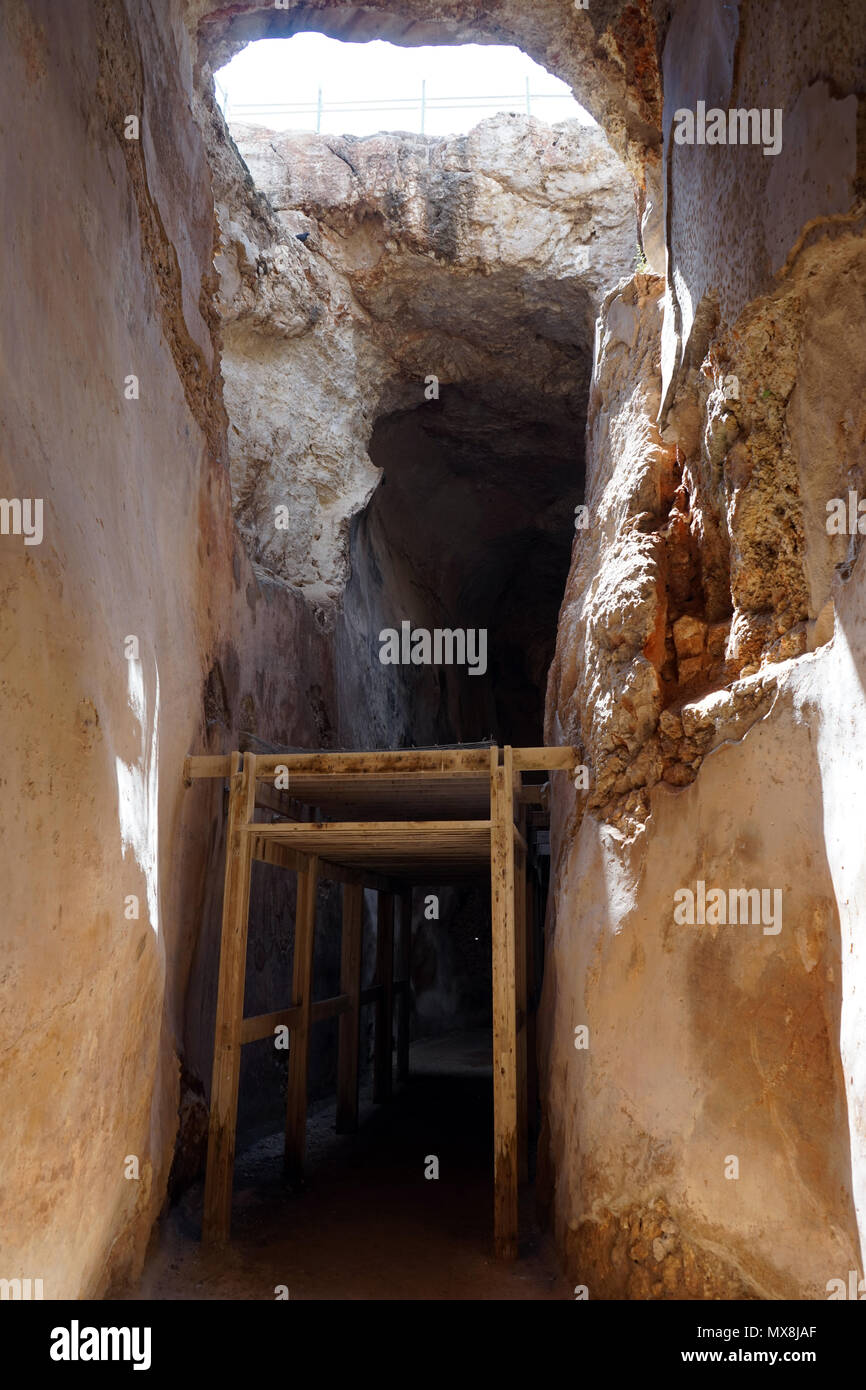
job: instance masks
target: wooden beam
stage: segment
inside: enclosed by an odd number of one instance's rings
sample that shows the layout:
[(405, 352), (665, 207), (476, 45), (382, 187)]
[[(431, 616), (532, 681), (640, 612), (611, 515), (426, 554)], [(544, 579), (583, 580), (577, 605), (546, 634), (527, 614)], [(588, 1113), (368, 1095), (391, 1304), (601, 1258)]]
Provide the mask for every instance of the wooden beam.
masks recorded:
[[(293, 753), (258, 755), (258, 778), (271, 779), (277, 767), (284, 766), (292, 773), (316, 773), (342, 775), (387, 774), (398, 772), (440, 772), (487, 773), (491, 751), (487, 749), (445, 749), (441, 750), (403, 750), (345, 753)], [(571, 770), (579, 765), (579, 749), (565, 746), (513, 748), (513, 764), (517, 771)], [(186, 782), (202, 778), (229, 776), (231, 755), (191, 755), (184, 760), (183, 777)]]
[(280, 822), (250, 827), (248, 833), (260, 843), (274, 839), (297, 851), (318, 855), (331, 861), (361, 870), (369, 870), (388, 878), (401, 874), (415, 875), (419, 864), (440, 869), (446, 874), (463, 869), (485, 873), (489, 867), (490, 824), (488, 820), (415, 821), (397, 821), (383, 822)]
[(363, 889), (358, 884), (346, 884), (343, 888), (343, 900), (340, 989), (349, 1001), (349, 1006), (340, 1019), (338, 1045), (338, 1066), (336, 1128), (337, 1133), (353, 1132), (357, 1129), (360, 1032), (360, 999), (363, 923)]
[(380, 775), (399, 771), (410, 772), (442, 771), (487, 772), (489, 749), (406, 750), (381, 750), (365, 752), (272, 754), (259, 756), (259, 776), (272, 776), (277, 766), (285, 766), (289, 773), (289, 791), (293, 772), (361, 775), (365, 774)]
[(220, 777), (226, 778), (233, 775), (233, 760), (241, 758), (239, 754), (234, 753), (225, 755), (209, 755), (189, 756), (184, 760), (183, 771), (183, 779), (186, 784), (196, 779)]
[[(324, 880), (357, 885), (377, 891), (388, 891), (392, 885), (388, 877), (361, 870), (351, 869), (320, 858), (319, 863), (319, 877)], [(253, 858), (292, 871), (303, 870), (307, 857), (300, 851), (295, 850), (272, 839), (263, 840), (253, 833)]]
[(286, 1178), (294, 1187), (302, 1183), (305, 1153), (308, 1067), (316, 902), (319, 864), (316, 856), (310, 856), (306, 870), (299, 873), (294, 941), (292, 1003), (301, 1012), (291, 1037), (286, 1120), (285, 1168)]
[(516, 988), (514, 922), (514, 876), (515, 842), (513, 820), (513, 786), (514, 764), (511, 747), (504, 748), (503, 766), (498, 766), (497, 749), (491, 752), (491, 880), (492, 928), (494, 1146), (494, 1246), (497, 1257), (510, 1260), (517, 1256), (518, 1229), (517, 1072), (516, 1045)]
[(521, 788), (519, 796), (519, 801), (521, 805), (541, 807), (544, 805), (541, 785), (530, 784)]
[[(278, 1026), (287, 1026), (290, 1032), (298, 1026), (301, 1018), (301, 1011), (296, 1005), (264, 1015), (251, 1016), (243, 1020), (241, 1039), (242, 1044), (271, 1037)], [(343, 1015), (349, 1009), (350, 1001), (348, 995), (341, 994), (313, 1002), (310, 1009), (310, 1025)]]
[(302, 804), (290, 797), (289, 793), (284, 790), (278, 790), (267, 781), (259, 779), (256, 791), (256, 806), (290, 819), (301, 820)]
[(579, 765), (579, 749), (569, 746), (513, 748), (513, 766), (516, 771), (533, 771), (572, 770)]
[(203, 1242), (220, 1245), (229, 1238), (241, 1048), (251, 868), (251, 839), (242, 832), (254, 813), (255, 779), (255, 755), (247, 755), (240, 771), (240, 754), (231, 754), (225, 874), (207, 1162), (203, 1212)]
[(258, 839), (293, 840), (299, 845), (317, 845), (320, 840), (323, 853), (327, 851), (328, 842), (355, 836), (361, 842), (387, 842), (391, 837), (396, 845), (409, 841), (422, 850), (430, 841), (435, 845), (436, 836), (447, 837), (449, 842), (456, 835), (490, 830), (490, 821), (478, 820), (417, 821), (405, 820), (377, 821), (328, 821), (312, 822), (279, 821), (268, 824), (256, 824), (247, 827), (247, 833)]
[(390, 1101), (392, 1095), (393, 997), (393, 952), (394, 894), (384, 893), (378, 897), (376, 964), (376, 982), (382, 992), (377, 1004), (375, 1032), (374, 1067), (374, 1102), (383, 1103)]
[(360, 994), (360, 1002), (362, 1006), (372, 1003), (377, 1003), (382, 1000), (384, 991), (383, 986), (374, 984), (363, 989)]
[(410, 887), (400, 894), (400, 929), (399, 936), (398, 969), (401, 980), (400, 986), (395, 984), (394, 992), (399, 994), (397, 1013), (397, 1075), (400, 1082), (408, 1081), (409, 1071), (409, 1045), (411, 993), (410, 989), (411, 967), (412, 900), (412, 891)]
[(295, 872), (303, 871), (306, 861), (306, 857), (302, 852), (294, 850), (273, 840), (263, 840), (253, 832), (249, 836), (251, 843), (251, 852), (253, 859), (280, 867)]

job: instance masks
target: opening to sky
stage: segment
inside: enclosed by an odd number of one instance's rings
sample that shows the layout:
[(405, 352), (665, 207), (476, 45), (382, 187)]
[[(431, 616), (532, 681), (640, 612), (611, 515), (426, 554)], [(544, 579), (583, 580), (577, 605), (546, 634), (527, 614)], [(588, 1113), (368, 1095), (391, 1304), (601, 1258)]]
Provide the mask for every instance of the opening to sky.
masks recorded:
[(263, 40), (250, 44), (216, 74), (217, 98), (228, 120), (277, 130), (320, 131), (325, 134), (368, 135), (387, 130), (440, 135), (462, 134), (498, 112), (529, 113), (550, 124), (569, 119), (595, 126), (593, 118), (573, 99), (569, 87), (515, 47), (470, 44), (455, 46), (400, 47), (383, 41), (347, 43), (314, 33), (302, 33), (289, 38)]

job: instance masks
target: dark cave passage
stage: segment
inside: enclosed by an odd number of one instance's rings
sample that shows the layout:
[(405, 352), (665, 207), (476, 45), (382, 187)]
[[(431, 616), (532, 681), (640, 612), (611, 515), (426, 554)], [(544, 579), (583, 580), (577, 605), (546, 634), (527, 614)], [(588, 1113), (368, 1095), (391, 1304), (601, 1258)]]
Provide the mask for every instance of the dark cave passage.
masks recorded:
[(527, 1204), (521, 1222), (519, 1263), (493, 1261), (490, 1252), (492, 1090), (490, 1032), (477, 1028), (419, 1041), (411, 1048), (411, 1080), (396, 1087), (391, 1105), (373, 1106), (371, 1087), (362, 1087), (360, 1125), (355, 1134), (335, 1135), (333, 1101), (311, 1105), (308, 1122), (309, 1173), (305, 1191), (289, 1197), (281, 1180), (282, 1134), (270, 1134), (246, 1144), (236, 1167), (232, 1244), (224, 1254), (199, 1247), (200, 1184), (186, 1191), (163, 1225), (137, 1298), (274, 1298), (276, 1288), (285, 1287), (291, 1300), (341, 1299), (564, 1299), (570, 1293), (557, 1265), (551, 1238), (538, 1232)]
[[(541, 744), (546, 675), (554, 647), (557, 615), (567, 575), (574, 531), (574, 507), (582, 498), (584, 363), (576, 356), (574, 393), (552, 405), (529, 392), (505, 394), (494, 382), (443, 387), (439, 398), (383, 416), (375, 425), (369, 455), (384, 473), (368, 507), (351, 525), (351, 575), (344, 602), (340, 639), (345, 647), (342, 688), (353, 702), (360, 686), (373, 718), (368, 726), (371, 748), (389, 725), (393, 746), (490, 740), (530, 746)], [(454, 630), (467, 633), (466, 664), (385, 665), (378, 658), (383, 634), (408, 622), (414, 631)]]

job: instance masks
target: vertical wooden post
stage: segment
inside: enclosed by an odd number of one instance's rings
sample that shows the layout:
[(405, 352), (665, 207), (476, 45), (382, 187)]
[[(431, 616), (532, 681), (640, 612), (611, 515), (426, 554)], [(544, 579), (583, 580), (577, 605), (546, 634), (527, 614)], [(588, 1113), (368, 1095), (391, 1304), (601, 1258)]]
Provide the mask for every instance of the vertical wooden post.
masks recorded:
[(242, 772), (239, 753), (231, 754), (224, 890), (206, 1177), (203, 1210), (202, 1240), (209, 1244), (221, 1244), (229, 1238), (241, 1049), (240, 1037), (243, 1014), (251, 867), (251, 839), (245, 828), (253, 820), (255, 800), (255, 754), (245, 754)]
[(317, 856), (309, 856), (306, 868), (298, 873), (298, 880), (293, 965), (292, 1005), (300, 1009), (299, 1021), (292, 1030), (290, 1042), (284, 1173), (291, 1184), (297, 1186), (302, 1182), (306, 1139), (307, 1087), (316, 903), (319, 863)]
[(516, 1038), (518, 1167), (519, 1179), (522, 1183), (528, 1181), (527, 1079), (527, 982), (526, 949), (526, 858), (523, 849), (517, 848), (515, 856), (515, 953), (517, 1032)]
[(527, 1030), (526, 1037), (527, 1059), (527, 1097), (528, 1129), (535, 1134), (538, 1108), (537, 1018), (537, 973), (536, 940), (538, 909), (538, 880), (534, 869), (528, 874), (526, 886), (526, 959), (527, 981)]
[[(527, 994), (526, 889), (527, 859), (525, 849), (517, 847), (515, 857), (515, 957), (517, 1032), (517, 1099), (518, 1167), (519, 1181), (528, 1182), (527, 1073)], [(520, 801), (522, 774), (516, 771), (513, 781), (513, 812), (517, 828), (525, 844), (527, 833), (527, 811)]]
[(407, 1081), (409, 1076), (410, 990), (411, 963), (412, 903), (412, 889), (408, 888), (402, 893), (400, 899), (399, 977), (404, 983), (398, 1004), (397, 1021), (397, 1075), (401, 1082)]
[(503, 767), (498, 766), (499, 748), (491, 748), (491, 887), (492, 921), (494, 1158), (494, 1246), (499, 1258), (515, 1258), (517, 1253), (518, 1225), (518, 1195), (515, 950), (514, 929), (514, 876), (513, 763), (511, 746), (503, 749)]
[(393, 994), (393, 943), (394, 895), (388, 892), (378, 894), (376, 983), (382, 987), (382, 992), (377, 1002), (374, 1067), (374, 1101), (380, 1103), (390, 1101), (392, 1093)]
[(361, 985), (363, 889), (361, 885), (348, 883), (343, 885), (343, 905), (340, 992), (349, 996), (349, 1008), (339, 1018), (338, 1078), (336, 1128), (338, 1133), (355, 1132), (358, 1124), (358, 1097), (360, 1022), (360, 989)]

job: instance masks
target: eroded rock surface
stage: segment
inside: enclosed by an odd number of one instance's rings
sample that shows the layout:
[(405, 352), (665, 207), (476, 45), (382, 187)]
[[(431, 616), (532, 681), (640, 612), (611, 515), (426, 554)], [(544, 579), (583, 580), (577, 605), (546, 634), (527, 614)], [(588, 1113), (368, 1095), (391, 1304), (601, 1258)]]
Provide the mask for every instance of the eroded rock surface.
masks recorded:
[[(702, 325), (663, 412), (662, 282), (640, 275), (605, 304), (589, 408), (587, 479), (591, 527), (576, 540), (548, 694), (548, 736), (580, 744), (591, 773), (589, 792), (576, 794), (562, 776), (554, 790), (554, 888), (542, 1024), (547, 1090), (548, 1195), (571, 1272), (597, 1296), (651, 1298), (822, 1297), (839, 1270), (861, 1266), (864, 1165), (862, 1006), (863, 959), (850, 883), (864, 872), (851, 827), (859, 797), (859, 760), (841, 729), (862, 727), (859, 537), (827, 534), (827, 502), (863, 487), (866, 355), (856, 338), (866, 284), (863, 225), (854, 216), (795, 247), (779, 283), (727, 323), (718, 311)], [(710, 887), (779, 890), (780, 923), (675, 920), (676, 894)], [(578, 1022), (589, 1027), (589, 1049), (576, 1051), (571, 1037)]]
[[(554, 896), (542, 1017), (548, 1189), (561, 1249), (593, 1297), (825, 1297), (826, 1281), (864, 1267), (858, 1227), (866, 1218), (866, 962), (863, 951), (866, 633), (860, 536), (829, 536), (822, 524), (826, 499), (863, 486), (863, 6), (790, 0), (710, 6), (696, 0), (519, 1), (370, 0), (364, 5), (202, 1), (62, 7), (44, 0), (9, 0), (0, 13), (3, 100), (9, 105), (4, 191), (3, 496), (45, 500), (46, 543), (25, 552), (3, 536), (4, 900), (0, 1176), (2, 1277), (44, 1277), (46, 1297), (96, 1296), (135, 1276), (164, 1198), (179, 1121), (200, 1141), (201, 1104), (180, 1104), (182, 1054), (200, 1082), (209, 1065), (219, 900), (221, 788), (182, 789), (183, 755), (235, 746), (242, 733), (312, 747), (357, 734), (339, 726), (333, 647), (298, 589), (324, 609), (345, 582), (346, 521), (366, 504), (380, 475), (367, 454), (376, 411), (415, 408), (388, 385), (409, 365), (436, 371), (404, 341), (399, 369), (384, 370), (376, 327), (390, 308), (375, 267), (413, 268), (428, 288), (461, 283), (463, 253), (490, 235), (471, 215), (438, 223), (426, 193), (390, 210), (375, 180), (398, 167), (422, 187), (427, 165), (417, 140), (403, 143), (400, 161), (374, 143), (358, 182), (332, 148), (308, 147), (307, 170), (339, 175), (341, 197), (274, 213), (244, 180), (227, 144), (190, 116), (209, 71), (249, 39), (309, 27), (360, 39), (514, 42), (572, 84), (641, 183), (643, 248), (666, 287), (645, 276), (609, 300), (589, 416), (592, 528), (574, 555), (551, 690), (551, 735), (581, 741), (593, 775), (588, 812), (568, 786), (554, 786)], [(246, 436), (257, 439), (259, 370), (269, 352), (274, 384), (290, 366), (297, 415), (273, 386), (274, 437), (260, 436), (259, 474), (297, 447), (321, 466), (293, 472), (290, 548), (266, 534), (253, 450), (239, 473), (246, 540), (261, 539), (254, 572), (233, 523), (220, 369), (220, 317), (226, 322), (228, 388)], [(701, 100), (783, 108), (786, 137), (779, 157), (672, 147), (673, 111)], [(674, 927), (672, 893), (699, 880), (782, 888), (783, 929)], [(543, 372), (524, 369), (566, 434), (581, 429), (562, 387), (563, 339), (543, 293)], [(480, 147), (475, 207), (530, 206)], [(547, 207), (558, 262), (526, 243), (535, 272), (560, 281), (572, 247)], [(432, 159), (442, 186), (467, 168), (457, 147)], [(119, 796), (118, 763), (138, 793), (139, 837)], [(454, 372), (485, 366), (478, 344), (452, 352)], [(465, 342), (467, 305), (454, 293), (452, 345)], [(132, 685), (122, 643), (132, 632), (143, 654)], [(122, 132), (126, 113), (140, 113), (141, 140), (131, 149)], [(585, 334), (591, 310), (574, 303), (566, 331)], [(573, 1028), (589, 1022), (590, 1052), (573, 1049)], [(122, 915), (129, 892), (148, 907), (137, 920)], [(128, 373), (141, 381), (137, 403), (122, 396)], [(140, 1160), (138, 1181), (123, 1174), (130, 1153)], [(501, 282), (516, 301), (515, 264)], [(386, 727), (404, 718), (396, 696)]]
[[(233, 484), (238, 519), (256, 562), (324, 607), (339, 597), (347, 579), (348, 522), (367, 502), (380, 476), (367, 455), (376, 419), (423, 405), (434, 376), (436, 401), (427, 412), (430, 426), (451, 437), (483, 481), (483, 456), (521, 455), (517, 473), (544, 481), (544, 463), (533, 450), (557, 457), (560, 474), (579, 492), (584, 411), (595, 317), (606, 288), (633, 269), (638, 237), (630, 180), (600, 132), (573, 122), (551, 128), (529, 117), (493, 118), (458, 140), (389, 135), (360, 139), (292, 135), (235, 127), (233, 136), (274, 216), (250, 193), (211, 112), (211, 124), (221, 173), (223, 358)], [(536, 500), (532, 525), (552, 530), (572, 509), (567, 481), (550, 489), (551, 518), (541, 517)], [(289, 506), (289, 529), (275, 529), (275, 508)]]

